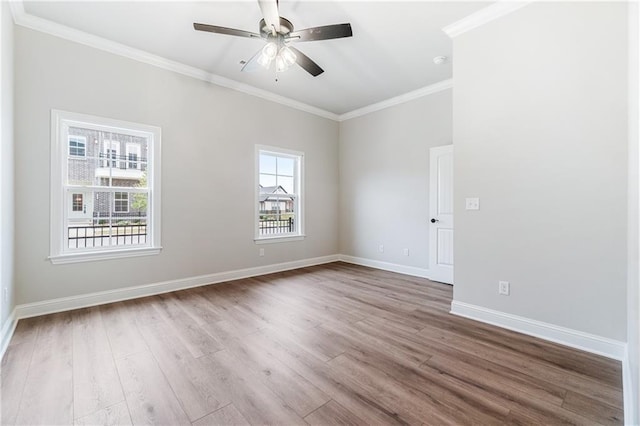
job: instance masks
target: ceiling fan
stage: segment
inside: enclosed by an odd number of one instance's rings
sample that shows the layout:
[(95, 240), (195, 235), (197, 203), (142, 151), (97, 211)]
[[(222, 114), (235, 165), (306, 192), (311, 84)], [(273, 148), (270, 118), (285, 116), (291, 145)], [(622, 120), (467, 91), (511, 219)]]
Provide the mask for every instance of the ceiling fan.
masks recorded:
[(302, 52), (290, 45), (291, 43), (332, 39), (348, 37), (352, 37), (352, 29), (349, 23), (316, 27), (295, 31), (292, 23), (279, 15), (278, 0), (258, 0), (263, 18), (259, 23), (259, 33), (254, 33), (242, 30), (198, 23), (194, 23), (195, 30), (248, 38), (260, 38), (266, 41), (265, 46), (260, 50), (248, 61), (244, 65), (241, 71), (253, 71), (260, 68), (270, 69), (272, 63), (275, 63), (276, 72), (284, 72), (296, 63), (310, 74), (315, 77), (324, 72), (322, 68)]

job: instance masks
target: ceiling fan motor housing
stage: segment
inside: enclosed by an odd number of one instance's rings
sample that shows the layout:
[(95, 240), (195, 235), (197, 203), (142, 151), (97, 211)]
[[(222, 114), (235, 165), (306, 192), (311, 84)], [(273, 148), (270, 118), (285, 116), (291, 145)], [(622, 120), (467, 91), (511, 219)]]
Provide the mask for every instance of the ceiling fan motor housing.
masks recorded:
[[(294, 27), (292, 23), (287, 19), (279, 16), (280, 22), (280, 30), (277, 34), (284, 36), (288, 35), (289, 33), (293, 31)], [(268, 27), (264, 19), (261, 19), (259, 25), (260, 34), (263, 38), (267, 38), (273, 35), (272, 28)]]

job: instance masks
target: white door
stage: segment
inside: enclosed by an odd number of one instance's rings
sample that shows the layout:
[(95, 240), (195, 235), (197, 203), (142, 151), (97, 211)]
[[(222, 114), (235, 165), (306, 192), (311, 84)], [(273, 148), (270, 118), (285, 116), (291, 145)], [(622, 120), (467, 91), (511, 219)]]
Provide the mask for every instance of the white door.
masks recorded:
[(453, 284), (453, 145), (430, 148), (430, 216), (429, 251), (430, 263), (429, 270), (432, 280), (449, 284)]
[(71, 222), (80, 223), (91, 222), (93, 214), (93, 192), (89, 191), (70, 191), (68, 199), (68, 218)]

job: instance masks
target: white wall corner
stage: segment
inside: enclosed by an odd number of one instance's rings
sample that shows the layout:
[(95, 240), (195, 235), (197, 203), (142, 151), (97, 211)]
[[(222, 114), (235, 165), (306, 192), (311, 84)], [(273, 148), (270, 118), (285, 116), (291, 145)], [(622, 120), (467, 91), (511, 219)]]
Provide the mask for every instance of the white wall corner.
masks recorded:
[(14, 309), (5, 322), (0, 330), (0, 360), (3, 358), (9, 343), (14, 333), (17, 323), (16, 309)]
[(638, 408), (638, 401), (636, 400), (635, 393), (633, 388), (634, 382), (632, 375), (633, 371), (630, 364), (630, 349), (627, 345), (622, 363), (623, 398), (624, 420), (625, 425), (632, 426), (636, 426), (640, 423), (636, 417), (636, 411)]
[(450, 313), (455, 315), (490, 324), (521, 333), (599, 355), (618, 360), (624, 361), (627, 353), (627, 344), (623, 342), (551, 324), (474, 305), (453, 300)]
[(8, 1), (14, 22), (14, 23), (18, 24), (19, 22), (25, 14), (26, 13), (24, 7), (23, 1), (21, 0), (10, 0)]
[(212, 284), (217, 284), (230, 281), (317, 265), (338, 261), (339, 255), (325, 256), (275, 264), (204, 275), (118, 289), (36, 302), (16, 306), (14, 318), (18, 320), (20, 319), (77, 309), (160, 294), (180, 290)]
[(522, 1), (505, 0), (497, 2), (447, 26), (442, 29), (449, 37), (453, 38), (471, 30), (515, 11), (533, 2), (531, 1)]
[(394, 272), (417, 277), (425, 278), (429, 279), (430, 275), (428, 269), (403, 265), (381, 261), (341, 254), (338, 260), (348, 263)]

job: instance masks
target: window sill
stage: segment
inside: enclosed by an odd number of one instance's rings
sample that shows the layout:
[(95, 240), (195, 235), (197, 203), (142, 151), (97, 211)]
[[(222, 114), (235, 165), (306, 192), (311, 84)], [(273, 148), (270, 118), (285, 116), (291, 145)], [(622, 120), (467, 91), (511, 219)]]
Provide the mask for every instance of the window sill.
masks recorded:
[(254, 239), (255, 244), (261, 244), (280, 243), (305, 240), (305, 235), (296, 235), (294, 236), (283, 236), (263, 237)]
[(97, 261), (124, 258), (155, 255), (160, 253), (163, 247), (146, 247), (144, 248), (137, 248), (108, 251), (85, 252), (79, 253), (70, 253), (48, 257), (52, 264), (62, 264)]

